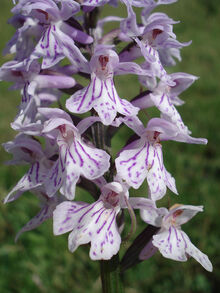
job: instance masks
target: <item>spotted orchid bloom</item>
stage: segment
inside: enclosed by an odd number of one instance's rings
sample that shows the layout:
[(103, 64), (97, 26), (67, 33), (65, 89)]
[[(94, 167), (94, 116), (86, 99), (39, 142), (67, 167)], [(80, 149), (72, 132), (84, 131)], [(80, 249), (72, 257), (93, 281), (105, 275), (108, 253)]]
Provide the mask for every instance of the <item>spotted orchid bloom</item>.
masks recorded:
[(21, 62), (30, 56), (34, 49), (36, 44), (36, 41), (39, 41), (42, 35), (43, 31), (43, 27), (39, 24), (39, 20), (35, 19), (32, 17), (30, 17), (18, 14), (15, 14), (9, 21), (9, 23), (13, 25), (15, 27), (16, 31), (14, 35), (11, 39), (7, 44), (3, 52), (5, 54), (15, 54), (15, 60), (19, 62)]
[(59, 157), (50, 171), (44, 183), (46, 187), (47, 193), (50, 197), (58, 190), (69, 199), (74, 199), (75, 195), (75, 189), (76, 185), (81, 175), (90, 180), (98, 178), (104, 174), (108, 170), (110, 165), (109, 162), (110, 156), (104, 151), (96, 148), (91, 145), (86, 144), (81, 137), (81, 134), (93, 123), (98, 119), (95, 117), (90, 117), (81, 121), (76, 128), (73, 124), (72, 120), (68, 114), (62, 110), (46, 108), (43, 108), (39, 111), (49, 119), (45, 123), (43, 131), (44, 134), (52, 135), (56, 141), (59, 148)]
[(29, 169), (8, 194), (4, 199), (4, 203), (10, 202), (15, 200), (21, 196), (24, 192), (38, 188), (41, 192), (46, 193), (46, 189), (42, 186), (49, 171), (54, 164), (53, 157), (57, 152), (56, 146), (48, 139), (46, 145), (46, 150), (43, 150), (40, 143), (34, 139), (22, 133), (21, 133), (12, 141), (5, 143), (4, 146), (7, 152), (13, 154), (13, 159), (8, 164), (27, 164), (27, 163), (31, 165)]
[[(170, 87), (165, 84), (161, 82), (160, 85), (158, 83), (158, 88), (160, 88), (160, 91), (164, 91), (164, 93), (168, 95), (169, 98), (173, 105), (178, 106), (184, 104), (184, 101), (179, 98), (179, 95), (185, 90), (195, 81), (199, 78), (193, 75), (181, 72), (176, 72), (178, 73), (174, 73), (170, 74), (170, 76), (175, 83), (175, 85), (171, 87)], [(134, 104), (137, 103), (139, 108), (144, 109), (142, 108), (147, 108), (155, 105), (151, 98), (150, 99), (150, 95), (147, 94), (133, 102)], [(157, 85), (157, 81), (149, 82), (149, 77), (143, 76), (139, 76), (139, 80), (141, 83), (143, 85), (153, 92), (156, 89)]]
[[(164, 257), (183, 262), (188, 260), (187, 259), (191, 256), (201, 264), (206, 270), (211, 272), (213, 268), (211, 263), (208, 257), (192, 244), (189, 238), (185, 232), (181, 230), (181, 225), (187, 222), (199, 212), (203, 211), (203, 207), (201, 206), (182, 205), (176, 204), (161, 218), (160, 229), (157, 234), (153, 236), (152, 245), (157, 248)], [(143, 259), (148, 258), (149, 244), (148, 247), (144, 248), (140, 254), (140, 258)], [(144, 210), (141, 217), (144, 219)]]
[(154, 201), (161, 199), (165, 195), (167, 187), (175, 193), (177, 194), (174, 178), (171, 175), (166, 169), (163, 163), (162, 145), (160, 143), (160, 131), (169, 134), (173, 130), (166, 129), (166, 125), (160, 124), (160, 121), (155, 121), (158, 123), (154, 123), (154, 119), (151, 119), (148, 124), (146, 130), (137, 118), (128, 118), (130, 117), (122, 119), (125, 124), (136, 132), (141, 137), (124, 148), (116, 159), (115, 162), (118, 175), (128, 183), (131, 187), (138, 189), (146, 178), (149, 186), (149, 195)]
[(131, 103), (124, 99), (120, 99), (115, 88), (113, 79), (114, 71), (118, 74), (135, 73), (133, 74), (145, 73), (138, 65), (131, 62), (119, 63), (118, 55), (111, 48), (111, 46), (98, 46), (90, 61), (91, 75), (91, 82), (87, 87), (77, 92), (66, 101), (66, 107), (70, 112), (77, 113), (83, 113), (87, 112), (93, 108), (96, 110), (101, 120), (104, 125), (110, 125), (116, 117), (117, 112), (126, 116), (135, 116), (138, 112), (138, 108), (134, 107)]
[[(31, 62), (36, 59), (43, 58), (42, 65), (43, 69), (51, 67), (56, 64), (66, 56), (72, 60), (77, 58), (77, 54), (83, 58), (81, 53), (74, 43), (74, 40), (85, 44), (92, 43), (93, 38), (82, 31), (71, 26), (66, 23), (67, 20), (80, 11), (80, 6), (77, 2), (70, 0), (59, 1), (60, 7), (52, 0), (41, 0), (33, 3), (31, 0), (26, 1), (20, 1), (12, 10), (13, 13), (20, 13), (20, 12), (26, 16), (31, 16), (38, 19), (44, 28), (42, 35), (35, 48), (28, 58), (24, 60), (24, 64), (29, 68)], [(85, 57), (83, 61), (86, 61)]]
[(109, 259), (119, 251), (121, 242), (121, 238), (117, 224), (116, 218), (121, 209), (127, 208), (132, 209), (145, 209), (149, 221), (151, 221), (151, 215), (154, 209), (156, 210), (154, 202), (145, 198), (129, 198), (127, 187), (125, 185), (118, 182), (112, 182), (104, 185), (101, 190), (101, 194), (98, 200), (91, 204), (83, 202), (77, 202), (66, 201), (58, 205), (54, 212), (53, 220), (54, 234), (59, 235), (71, 231), (68, 241), (69, 245), (69, 249), (72, 253), (77, 249), (79, 245), (86, 244), (91, 242), (90, 254), (90, 258), (94, 260), (104, 259), (105, 260)]
[[(178, 84), (172, 87), (168, 87), (163, 81), (160, 82), (153, 92), (148, 94), (148, 95), (134, 101), (133, 104), (140, 108), (144, 108), (149, 107), (153, 105), (157, 107), (161, 113), (161, 117), (166, 120), (174, 124), (178, 129), (184, 140), (178, 140), (183, 141), (190, 143), (201, 144), (207, 144), (207, 140), (200, 138), (194, 138), (190, 136), (191, 133), (188, 128), (184, 123), (179, 113), (173, 103), (179, 103), (178, 99), (175, 95), (175, 88), (177, 93), (180, 91), (184, 90), (184, 88), (191, 84), (196, 78), (192, 76), (185, 76), (180, 74), (174, 75), (172, 76)], [(181, 87), (178, 80), (181, 80), (181, 77), (183, 77), (183, 84)], [(171, 89), (174, 88), (174, 90)]]
[[(163, 66), (164, 61), (164, 58), (161, 59), (160, 53), (162, 52), (162, 57), (168, 54), (169, 60), (172, 59), (172, 50), (178, 50), (184, 46), (188, 46), (191, 42), (181, 43), (176, 40), (176, 36), (173, 32), (173, 24), (178, 23), (170, 18), (164, 13), (154, 13), (149, 16), (142, 16), (142, 21), (143, 25), (135, 29), (133, 24), (132, 28), (134, 39), (138, 46), (133, 45), (124, 50), (120, 53), (120, 61), (126, 61), (135, 59), (143, 55), (145, 59), (145, 62), (142, 67), (144, 68), (148, 68), (151, 73), (150, 77), (155, 79), (158, 78), (160, 79), (170, 86), (174, 85), (173, 81), (167, 73)], [(135, 36), (141, 36), (138, 38)]]
[(61, 94), (55, 89), (69, 88), (73, 87), (76, 83), (74, 79), (55, 70), (40, 70), (40, 64), (34, 60), (31, 64), (28, 73), (25, 67), (21, 62), (11, 61), (4, 64), (0, 69), (0, 79), (9, 81), (14, 83), (12, 89), (21, 89), (22, 97), (21, 102), (19, 107), (19, 111), (15, 119), (12, 124), (12, 128), (16, 130), (34, 134), (38, 133), (42, 130), (42, 126), (41, 122), (42, 118), (38, 112), (38, 107), (47, 106), (53, 102), (58, 100)]

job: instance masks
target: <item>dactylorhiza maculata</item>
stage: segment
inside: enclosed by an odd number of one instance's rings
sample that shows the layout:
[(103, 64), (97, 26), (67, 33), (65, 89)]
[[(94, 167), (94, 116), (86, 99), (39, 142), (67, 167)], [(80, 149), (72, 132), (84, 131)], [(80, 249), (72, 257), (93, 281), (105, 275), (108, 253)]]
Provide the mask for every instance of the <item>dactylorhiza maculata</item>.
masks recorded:
[[(207, 256), (192, 244), (188, 236), (181, 229), (181, 225), (203, 210), (203, 206), (196, 206), (176, 204), (168, 210), (164, 207), (157, 208), (157, 202), (165, 196), (168, 187), (174, 194), (178, 194), (174, 178), (164, 166), (162, 147), (163, 141), (171, 140), (183, 143), (206, 144), (206, 139), (192, 137), (189, 130), (182, 120), (177, 108), (184, 103), (179, 97), (180, 93), (187, 89), (198, 77), (182, 72), (168, 74), (166, 67), (175, 66), (176, 60), (181, 61), (180, 50), (191, 43), (179, 43), (172, 28), (177, 22), (170, 18), (165, 13), (153, 12), (160, 5), (173, 3), (177, 0), (61, 0), (14, 0), (13, 15), (9, 23), (15, 27), (16, 32), (5, 48), (5, 53), (14, 55), (14, 60), (3, 64), (0, 70), (0, 79), (13, 82), (12, 89), (21, 90), (21, 101), (18, 113), (11, 125), (18, 133), (14, 140), (4, 144), (5, 150), (14, 156), (8, 164), (27, 164), (31, 167), (5, 198), (5, 203), (17, 200), (24, 192), (29, 191), (39, 198), (41, 205), (40, 211), (18, 232), (16, 239), (24, 232), (35, 228), (52, 216), (54, 235), (70, 232), (68, 241), (69, 251), (74, 252), (81, 244), (90, 244), (90, 259), (95, 260), (109, 260), (118, 253), (123, 239), (123, 227), (130, 224), (133, 230), (136, 224), (135, 208), (140, 211), (140, 219), (154, 231), (138, 252), (134, 262), (147, 259), (158, 251), (165, 257), (178, 261), (186, 261), (191, 255), (207, 270), (212, 272), (212, 265)], [(134, 98), (129, 101), (119, 96), (114, 80), (115, 75), (137, 75), (140, 85), (140, 90)], [(135, 133), (118, 153), (115, 161), (111, 156), (111, 139), (120, 127), (128, 127)], [(99, 13), (104, 7), (109, 5), (127, 10), (127, 17), (109, 16), (101, 18)], [(148, 124), (144, 126), (137, 114), (150, 107), (156, 107), (160, 112), (160, 116), (149, 119)], [(138, 189), (146, 179), (148, 187), (143, 197), (129, 197), (129, 188)], [(93, 202), (88, 203), (79, 198), (77, 185), (92, 194)], [(122, 216), (124, 211), (130, 215), (130, 223), (126, 223)], [(114, 23), (114, 29), (108, 31), (104, 25)], [(140, 22), (138, 24), (134, 8), (140, 12)], [(68, 95), (64, 103), (61, 98), (64, 92)], [(86, 87), (76, 81), (84, 79)], [(129, 258), (129, 249), (125, 256)]]

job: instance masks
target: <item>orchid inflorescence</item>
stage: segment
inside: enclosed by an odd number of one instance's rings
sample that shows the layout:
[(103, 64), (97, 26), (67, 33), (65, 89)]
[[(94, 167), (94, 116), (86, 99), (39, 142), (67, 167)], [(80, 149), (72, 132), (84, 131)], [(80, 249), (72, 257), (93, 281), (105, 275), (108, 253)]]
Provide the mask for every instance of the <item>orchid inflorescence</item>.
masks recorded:
[[(5, 198), (4, 203), (12, 202), (17, 199), (26, 191), (30, 191), (37, 196), (41, 204), (40, 212), (26, 224), (17, 234), (16, 239), (24, 232), (35, 228), (48, 219), (53, 217), (53, 230), (55, 235), (70, 232), (68, 240), (69, 251), (74, 252), (79, 245), (91, 243), (90, 256), (91, 260), (108, 260), (118, 253), (122, 240), (121, 234), (125, 223), (123, 216), (125, 208), (130, 216), (133, 233), (136, 222), (134, 209), (138, 209), (142, 220), (150, 227), (155, 227), (154, 232), (137, 254), (138, 261), (150, 258), (158, 249), (164, 257), (179, 261), (186, 261), (189, 256), (194, 257), (207, 271), (212, 271), (212, 265), (207, 256), (192, 244), (186, 233), (181, 230), (181, 225), (203, 210), (202, 206), (183, 205), (177, 204), (168, 209), (163, 207), (158, 208), (155, 203), (164, 197), (168, 187), (173, 193), (178, 194), (174, 178), (166, 169), (163, 163), (162, 142), (170, 140), (196, 144), (207, 144), (207, 139), (191, 137), (189, 130), (182, 120), (177, 108), (184, 103), (179, 97), (180, 93), (187, 89), (198, 77), (182, 72), (168, 74), (165, 67), (176, 65), (176, 60), (181, 61), (180, 49), (191, 44), (178, 42), (173, 31), (173, 25), (178, 23), (165, 14), (152, 11), (160, 5), (173, 3), (178, 0), (38, 0), (14, 0), (13, 16), (9, 21), (17, 30), (5, 49), (5, 53), (14, 54), (14, 60), (3, 64), (0, 70), (0, 80), (15, 82), (11, 89), (20, 89), (22, 98), (18, 113), (10, 127), (19, 132), (14, 140), (4, 144), (5, 150), (14, 156), (9, 164), (28, 164), (30, 168)], [(132, 74), (138, 76), (141, 92), (130, 101), (119, 97), (114, 81), (114, 76)], [(111, 139), (124, 124), (135, 133), (118, 153), (114, 161), (111, 155)], [(127, 17), (109, 16), (100, 19), (99, 13), (104, 5), (121, 6), (127, 11)], [(140, 111), (155, 106), (160, 112), (160, 117), (151, 118), (145, 126), (137, 115)], [(76, 185), (86, 190), (94, 197), (92, 203), (75, 200)], [(138, 189), (146, 179), (148, 186), (147, 197), (129, 197), (129, 188)], [(134, 7), (141, 12), (140, 23), (137, 23)], [(106, 30), (105, 25), (111, 23), (118, 24), (117, 28)], [(80, 76), (88, 81), (85, 87), (76, 79)], [(66, 100), (65, 108), (62, 104), (62, 93), (70, 95)]]

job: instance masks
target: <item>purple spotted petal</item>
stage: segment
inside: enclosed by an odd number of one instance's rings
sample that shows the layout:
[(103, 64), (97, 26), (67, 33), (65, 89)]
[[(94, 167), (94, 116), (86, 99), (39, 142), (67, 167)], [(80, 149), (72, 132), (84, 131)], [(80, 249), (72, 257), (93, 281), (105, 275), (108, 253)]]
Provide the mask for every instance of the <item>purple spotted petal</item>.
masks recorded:
[(67, 99), (66, 103), (66, 107), (70, 112), (77, 113), (84, 113), (90, 110), (93, 106), (94, 101), (98, 99), (102, 96), (103, 90), (103, 82), (99, 79), (96, 77), (94, 77), (88, 87), (78, 91), (68, 99)]
[(57, 235), (73, 230), (69, 236), (69, 248), (72, 253), (77, 249), (79, 245), (85, 244), (91, 242), (90, 256), (92, 260), (101, 259), (109, 259), (118, 252), (120, 246), (121, 240), (116, 221), (117, 210), (113, 209), (106, 209), (102, 200), (99, 200), (92, 204), (87, 204), (75, 202), (65, 202), (56, 207), (54, 214), (54, 234)]
[(175, 186), (175, 181), (166, 170), (163, 164), (163, 160), (161, 146), (158, 144), (152, 145), (144, 139), (140, 139), (138, 145), (136, 145), (135, 149), (127, 149), (121, 152), (119, 156), (115, 161), (117, 171), (120, 176), (131, 186), (136, 189), (140, 187), (146, 177), (148, 183), (150, 192), (150, 196), (154, 201), (160, 199), (165, 195), (166, 191), (166, 186), (168, 186), (173, 192), (177, 193)]
[(158, 144), (157, 143), (154, 147), (154, 151), (152, 163), (151, 164), (148, 168), (147, 180), (149, 187), (150, 198), (155, 201), (161, 199), (166, 193), (166, 187), (169, 187), (173, 192), (177, 194), (177, 192), (175, 184), (175, 180), (166, 170), (163, 163), (162, 147)]
[(115, 162), (118, 175), (122, 178), (131, 186), (136, 189), (138, 189), (143, 182), (147, 175), (147, 168), (150, 163), (151, 163), (151, 159), (145, 161), (146, 157), (148, 158), (149, 154), (152, 155), (150, 151), (153, 151), (149, 144), (142, 139), (139, 139), (141, 140), (137, 140), (138, 144), (135, 149), (131, 149), (125, 150), (121, 152), (118, 158), (116, 158)]
[(39, 186), (42, 185), (44, 179), (46, 175), (45, 175), (47, 171), (43, 164), (41, 164), (38, 162), (34, 163), (33, 163), (31, 167), (28, 171), (19, 181), (16, 185), (9, 193), (6, 197), (5, 196), (4, 203), (5, 203), (13, 201), (19, 197), (17, 196), (19, 196), (26, 191), (30, 190)]
[(103, 259), (109, 259), (118, 252), (120, 246), (121, 240), (116, 221), (116, 217), (117, 213), (114, 209), (106, 209), (104, 206), (102, 201), (99, 201), (94, 204), (89, 206), (81, 215), (77, 222), (78, 226), (75, 230), (73, 230), (69, 236), (69, 249), (73, 252), (80, 245), (86, 243), (91, 242), (90, 254), (90, 258), (94, 260)]
[(58, 40), (56, 36), (56, 35), (58, 28), (55, 24), (53, 24), (48, 27), (43, 34), (42, 38), (41, 38), (30, 57), (28, 61), (28, 65), (29, 64), (34, 60), (43, 57), (42, 68), (42, 69), (52, 67), (65, 57), (63, 53), (62, 46)]
[(88, 146), (80, 139), (75, 139), (72, 137), (70, 142), (66, 141), (66, 138), (59, 134), (58, 138), (58, 142), (60, 149), (60, 155), (58, 161), (54, 165), (50, 172), (49, 176), (46, 180), (45, 185), (48, 195), (51, 196), (60, 188), (61, 193), (69, 199), (73, 199), (75, 195), (75, 190), (76, 184), (81, 174), (88, 179), (92, 180), (98, 178), (104, 174), (108, 170), (110, 165), (109, 162), (110, 157), (105, 151), (94, 148)]
[(155, 91), (155, 92), (149, 95), (152, 100), (157, 108), (165, 115), (169, 117), (170, 120), (179, 128), (181, 132), (188, 134), (188, 129), (184, 124), (182, 120), (180, 115), (173, 104), (172, 103), (169, 97), (166, 93), (163, 93)]
[(76, 224), (76, 218), (81, 216), (78, 214), (84, 213), (87, 208), (88, 208), (89, 204), (81, 202), (63, 201), (65, 202), (63, 202), (57, 206), (53, 213), (53, 229), (54, 235), (59, 235), (63, 234), (72, 230)]
[(186, 240), (187, 244), (186, 253), (191, 256), (203, 266), (207, 271), (211, 272), (213, 271), (213, 267), (212, 264), (209, 259), (207, 255), (201, 252), (198, 248), (193, 245), (187, 235), (182, 231), (183, 236)]
[(160, 230), (157, 235), (153, 235), (153, 240), (152, 242), (154, 246), (158, 248), (161, 253), (164, 257), (179, 261), (186, 261), (188, 256), (189, 255), (196, 259), (206, 270), (211, 271), (212, 271), (212, 265), (210, 261), (206, 255), (204, 254), (192, 244), (189, 238), (186, 233), (177, 228), (173, 226), (172, 226), (167, 230)]
[(96, 75), (92, 74), (92, 78), (91, 82), (88, 87), (84, 88), (85, 89), (79, 91), (69, 98), (66, 102), (66, 108), (70, 111), (74, 113), (84, 113), (88, 111), (93, 107), (98, 113), (101, 120), (103, 124), (108, 125), (112, 123), (116, 116), (117, 112), (121, 113), (122, 115), (129, 116), (133, 116), (138, 113), (138, 109), (131, 105), (131, 103), (125, 100), (120, 99), (118, 95), (114, 86), (113, 80), (111, 78), (104, 80), (99, 79)]
[(184, 233), (179, 229), (175, 228), (174, 226), (170, 226), (168, 230), (160, 230), (157, 234), (153, 236), (153, 240), (152, 242), (154, 246), (158, 248), (160, 252), (164, 257), (179, 261), (187, 261), (186, 250), (188, 245), (187, 240)]
[(148, 43), (145, 44), (137, 38), (135, 38), (135, 40), (138, 45), (139, 46), (144, 57), (147, 62), (151, 63), (153, 74), (162, 80), (167, 84), (171, 86), (174, 86), (175, 84), (165, 70), (162, 65), (160, 60), (159, 55), (156, 49), (147, 44)]

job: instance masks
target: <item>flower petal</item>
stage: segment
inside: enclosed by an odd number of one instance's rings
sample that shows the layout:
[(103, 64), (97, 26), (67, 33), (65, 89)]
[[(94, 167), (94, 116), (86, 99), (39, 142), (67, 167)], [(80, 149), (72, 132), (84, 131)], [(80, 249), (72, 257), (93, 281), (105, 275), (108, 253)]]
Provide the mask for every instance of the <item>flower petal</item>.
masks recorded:
[(19, 197), (22, 193), (26, 191), (42, 185), (45, 176), (45, 168), (42, 163), (41, 165), (39, 162), (36, 162), (32, 164), (30, 169), (29, 170), (19, 181), (16, 185), (9, 193), (4, 200), (4, 204), (5, 203), (13, 201)]
[(207, 271), (211, 272), (213, 271), (213, 267), (212, 264), (209, 259), (208, 256), (201, 252), (198, 248), (193, 245), (186, 234), (182, 231), (182, 232), (187, 240), (187, 245), (188, 243), (186, 250), (187, 254), (191, 256), (203, 266)]
[(63, 234), (72, 230), (77, 224), (77, 218), (81, 218), (79, 217), (85, 212), (86, 208), (88, 208), (89, 204), (81, 202), (64, 201), (63, 203), (59, 204), (56, 208), (53, 213), (53, 231), (54, 235), (58, 235)]
[(75, 251), (79, 245), (91, 242), (90, 256), (93, 260), (98, 259), (109, 259), (118, 252), (121, 240), (116, 221), (116, 215), (117, 213), (115, 209), (105, 209), (103, 201), (99, 200), (94, 203), (89, 205), (89, 204), (74, 202), (65, 202), (59, 205), (54, 212), (54, 233), (57, 235), (73, 230), (69, 236), (69, 248), (71, 252)]
[(119, 176), (125, 180), (131, 186), (136, 189), (138, 189), (143, 182), (147, 175), (148, 170), (147, 169), (150, 165), (152, 161), (152, 155), (154, 151), (150, 144), (146, 142), (142, 139), (139, 139), (141, 140), (137, 140), (138, 144), (135, 149), (128, 149), (122, 151), (119, 156), (115, 161), (117, 171)]
[(158, 248), (160, 252), (164, 257), (179, 261), (187, 261), (186, 251), (187, 245), (187, 240), (185, 237), (185, 233), (184, 233), (180, 230), (172, 226), (170, 226), (169, 230), (160, 230), (157, 234), (153, 236), (153, 240), (152, 242), (154, 246)]

